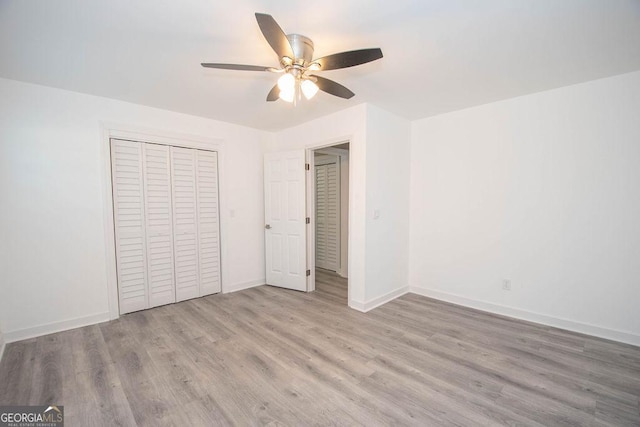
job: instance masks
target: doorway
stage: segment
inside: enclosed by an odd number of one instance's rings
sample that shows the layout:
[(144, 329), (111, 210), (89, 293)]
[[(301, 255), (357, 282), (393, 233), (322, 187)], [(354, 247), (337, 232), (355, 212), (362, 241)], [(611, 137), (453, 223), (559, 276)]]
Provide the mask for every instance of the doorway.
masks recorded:
[[(293, 290), (311, 292), (316, 290), (316, 273), (328, 285), (332, 285), (332, 297), (343, 299), (345, 304), (349, 304), (348, 270), (349, 260), (349, 233), (351, 171), (349, 165), (349, 142), (343, 141), (330, 144), (313, 146), (296, 150), (265, 153), (264, 174), (265, 214), (265, 262), (266, 284)], [(327, 186), (331, 177), (332, 186), (330, 193), (326, 186), (320, 203), (321, 212), (317, 211), (317, 178), (325, 179)], [(320, 216), (320, 225), (316, 225), (316, 216)], [(316, 270), (318, 250), (320, 264)], [(333, 245), (329, 253), (324, 249), (329, 249), (329, 242)], [(328, 221), (330, 211), (333, 220)], [(315, 239), (318, 231), (320, 239)], [(316, 156), (319, 160), (316, 169)]]
[(348, 288), (348, 254), (349, 192), (349, 143), (345, 142), (331, 146), (311, 150), (310, 163), (313, 167), (309, 177), (312, 182), (312, 191), (307, 199), (312, 199), (312, 217), (310, 231), (313, 235), (311, 239), (313, 247), (313, 259), (314, 273), (313, 277), (315, 291), (333, 299), (343, 300), (347, 304)]

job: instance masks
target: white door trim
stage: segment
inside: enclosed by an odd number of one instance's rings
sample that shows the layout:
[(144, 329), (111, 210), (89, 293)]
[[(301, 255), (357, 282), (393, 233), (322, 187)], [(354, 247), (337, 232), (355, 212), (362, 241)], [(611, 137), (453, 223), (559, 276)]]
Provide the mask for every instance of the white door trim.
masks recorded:
[[(314, 151), (322, 148), (326, 148), (345, 143), (349, 143), (354, 137), (348, 136), (308, 145), (306, 146), (305, 153), (306, 163), (310, 165), (309, 171), (307, 171), (306, 190), (306, 207), (307, 215), (310, 219), (307, 229), (307, 265), (311, 275), (307, 278), (307, 291), (310, 292), (315, 290), (315, 214), (315, 178)], [(352, 173), (353, 168), (349, 166), (349, 197), (351, 198)], [(351, 248), (351, 228), (349, 228), (348, 248)], [(351, 270), (351, 256), (348, 257), (349, 270)], [(349, 218), (351, 215), (352, 207), (349, 201)]]
[[(221, 264), (226, 260), (227, 219), (223, 209), (226, 193), (226, 185), (224, 170), (224, 141), (219, 138), (213, 138), (196, 135), (192, 135), (163, 130), (144, 128), (132, 125), (100, 121), (101, 140), (103, 207), (105, 245), (106, 279), (110, 320), (118, 319), (119, 315), (118, 289), (116, 263), (115, 238), (111, 170), (111, 158), (110, 139), (114, 138), (142, 142), (214, 151), (218, 153), (220, 219), (220, 238)], [(221, 265), (221, 275), (222, 292), (224, 292), (227, 281), (225, 277), (227, 269)]]
[(315, 150), (316, 152), (317, 153), (330, 155), (339, 156), (348, 156), (349, 154), (349, 150), (335, 148), (333, 147), (327, 147), (329, 148)]

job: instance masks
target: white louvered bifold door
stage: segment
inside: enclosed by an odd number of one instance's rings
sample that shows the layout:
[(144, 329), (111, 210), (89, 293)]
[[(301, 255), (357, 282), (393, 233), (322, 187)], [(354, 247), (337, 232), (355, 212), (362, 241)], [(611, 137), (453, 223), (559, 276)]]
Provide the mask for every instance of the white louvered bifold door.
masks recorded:
[(196, 150), (176, 147), (171, 147), (173, 199), (174, 244), (175, 264), (176, 300), (181, 301), (200, 296), (199, 280), (197, 199), (196, 174)]
[(339, 184), (338, 169), (337, 162), (315, 166), (316, 176), (316, 266), (322, 268), (334, 271), (339, 269), (340, 232), (339, 217), (340, 213), (339, 206)]
[(149, 307), (153, 307), (175, 302), (176, 298), (174, 276), (172, 206), (172, 195), (170, 167), (170, 150), (168, 146), (152, 144), (141, 144), (143, 155), (144, 185), (147, 252), (147, 267)]
[(114, 218), (119, 298), (121, 314), (215, 293), (221, 292), (219, 210), (217, 153), (208, 151), (113, 139), (111, 145)]
[(146, 249), (142, 148), (141, 143), (111, 139), (113, 195), (116, 257), (120, 310), (122, 314), (144, 309), (148, 307)]
[(196, 166), (197, 199), (198, 235), (200, 296), (221, 292), (220, 267), (219, 209), (218, 196), (218, 185), (217, 152), (196, 150), (197, 168)]

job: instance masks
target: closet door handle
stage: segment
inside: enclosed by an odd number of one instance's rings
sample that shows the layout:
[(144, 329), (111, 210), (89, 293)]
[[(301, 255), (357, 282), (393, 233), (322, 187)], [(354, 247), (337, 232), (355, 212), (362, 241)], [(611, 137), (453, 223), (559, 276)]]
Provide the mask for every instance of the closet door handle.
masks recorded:
[(265, 226), (265, 230), (266, 229), (268, 230), (272, 228), (270, 224), (266, 224)]

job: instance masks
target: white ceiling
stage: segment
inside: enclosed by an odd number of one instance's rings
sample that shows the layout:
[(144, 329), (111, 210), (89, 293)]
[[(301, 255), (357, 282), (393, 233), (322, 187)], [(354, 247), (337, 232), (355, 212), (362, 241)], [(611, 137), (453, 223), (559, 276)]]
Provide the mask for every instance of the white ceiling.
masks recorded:
[[(365, 101), (412, 120), (463, 108), (640, 69), (640, 0), (423, 0), (419, 1), (325, 0), (319, 1), (195, 0), (0, 0), (0, 76), (74, 91), (98, 95), (269, 130), (282, 129)], [(321, 75), (342, 83), (357, 94), (349, 101), (322, 94), (295, 107), (283, 102), (267, 103), (264, 99), (277, 78), (276, 74), (203, 69), (199, 62), (224, 62), (277, 66), (277, 58), (260, 33), (253, 12), (271, 13), (286, 33), (299, 33), (314, 39), (317, 57), (341, 51), (370, 47), (382, 47), (384, 59), (354, 68), (326, 72)]]

